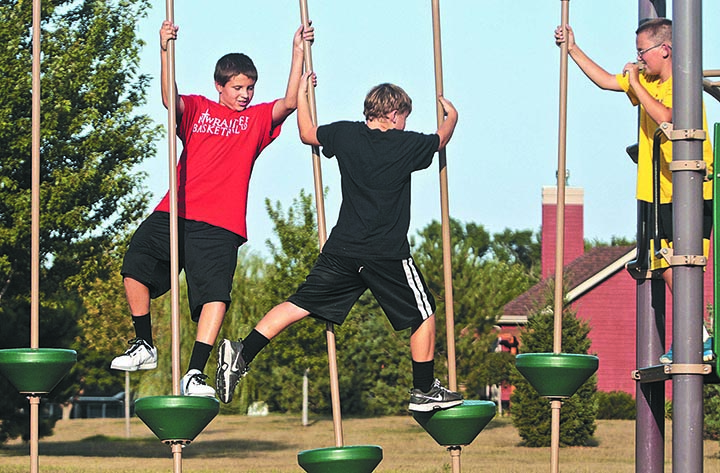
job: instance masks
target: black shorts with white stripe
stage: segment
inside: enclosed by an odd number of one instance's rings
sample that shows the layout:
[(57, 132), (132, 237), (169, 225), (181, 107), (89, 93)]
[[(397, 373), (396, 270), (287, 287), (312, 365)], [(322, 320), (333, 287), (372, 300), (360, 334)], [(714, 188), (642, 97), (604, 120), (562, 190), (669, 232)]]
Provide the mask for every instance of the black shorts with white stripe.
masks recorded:
[(288, 301), (310, 312), (313, 317), (337, 324), (342, 324), (353, 305), (364, 292), (369, 289), (385, 313), (395, 330), (419, 327), (425, 320), (434, 314), (436, 308), (434, 299), (412, 258), (394, 260), (357, 258), (325, 253), (321, 253), (312, 269), (296, 293), (289, 297)]

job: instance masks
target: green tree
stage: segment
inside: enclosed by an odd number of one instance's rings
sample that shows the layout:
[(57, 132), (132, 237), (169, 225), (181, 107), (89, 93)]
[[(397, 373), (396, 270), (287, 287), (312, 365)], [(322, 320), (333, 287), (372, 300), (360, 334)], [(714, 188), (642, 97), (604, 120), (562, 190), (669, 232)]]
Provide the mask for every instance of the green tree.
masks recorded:
[[(550, 445), (551, 437), (551, 415), (550, 402), (538, 394), (515, 368), (511, 376), (511, 382), (516, 388), (511, 396), (512, 420), (526, 446), (533, 447), (545, 447)], [(561, 412), (560, 444), (566, 446), (586, 446), (594, 433), (597, 406), (593, 398), (597, 390), (596, 374), (583, 384), (574, 395), (564, 401)], [(552, 307), (552, 295), (547, 303), (541, 307), (530, 317), (526, 326), (521, 333), (521, 346), (524, 353), (553, 353), (554, 313), (546, 308)], [(589, 324), (578, 319), (572, 310), (565, 308), (562, 315), (562, 353), (587, 354), (591, 343), (588, 336), (590, 329)]]
[[(138, 72), (140, 42), (135, 35), (135, 20), (145, 15), (149, 2), (140, 0), (109, 2), (87, 0), (43, 2), (42, 23), (41, 146), (40, 227), (41, 292), (40, 345), (44, 347), (69, 347), (78, 334), (77, 319), (82, 310), (77, 288), (102, 276), (103, 258), (112, 251), (113, 235), (123, 235), (146, 207), (146, 195), (136, 191), (141, 175), (132, 169), (146, 156), (154, 154), (154, 140), (160, 132), (145, 115), (136, 114), (134, 109), (143, 104), (148, 78)], [(31, 1), (6, 1), (0, 3), (0, 40), (4, 46), (0, 51), (0, 70), (6, 79), (0, 83), (0, 315), (11, 330), (0, 332), (0, 348), (27, 346), (29, 318), (31, 179)], [(0, 386), (0, 441), (19, 434), (24, 436), (28, 425), (26, 418), (17, 419), (17, 414), (28, 402), (3, 380)], [(85, 372), (81, 361), (69, 378), (49, 396), (50, 400), (81, 390)]]

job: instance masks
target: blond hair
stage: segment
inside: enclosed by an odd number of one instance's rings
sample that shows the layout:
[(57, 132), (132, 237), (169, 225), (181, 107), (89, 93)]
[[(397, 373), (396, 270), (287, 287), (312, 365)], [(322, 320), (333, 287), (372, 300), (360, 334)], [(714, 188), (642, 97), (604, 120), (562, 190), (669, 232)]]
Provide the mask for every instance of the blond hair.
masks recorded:
[(409, 114), (412, 110), (412, 100), (402, 88), (396, 85), (388, 83), (383, 83), (372, 88), (368, 93), (364, 102), (364, 115), (367, 120), (379, 118), (384, 118), (393, 111), (396, 110), (400, 113), (405, 113)]

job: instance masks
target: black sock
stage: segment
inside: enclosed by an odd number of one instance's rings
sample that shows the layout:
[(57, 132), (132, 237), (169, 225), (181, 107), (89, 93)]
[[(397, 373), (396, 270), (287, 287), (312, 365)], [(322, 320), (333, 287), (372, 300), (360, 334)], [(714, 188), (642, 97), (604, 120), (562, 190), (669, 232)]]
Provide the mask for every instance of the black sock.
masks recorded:
[(434, 381), (434, 359), (426, 362), (417, 362), (413, 360), (412, 362), (413, 378), (413, 387), (423, 392), (428, 392), (432, 386)]
[(141, 339), (148, 343), (152, 347), (154, 346), (153, 342), (151, 320), (150, 313), (144, 315), (138, 316), (132, 316), (132, 320), (136, 336), (136, 337)]
[(254, 328), (247, 337), (242, 340), (243, 345), (242, 356), (246, 363), (249, 364), (262, 349), (269, 344), (269, 339), (256, 330)]
[(199, 341), (195, 341), (193, 348), (189, 365), (188, 370), (196, 369), (203, 372), (208, 360), (213, 347), (213, 346)]

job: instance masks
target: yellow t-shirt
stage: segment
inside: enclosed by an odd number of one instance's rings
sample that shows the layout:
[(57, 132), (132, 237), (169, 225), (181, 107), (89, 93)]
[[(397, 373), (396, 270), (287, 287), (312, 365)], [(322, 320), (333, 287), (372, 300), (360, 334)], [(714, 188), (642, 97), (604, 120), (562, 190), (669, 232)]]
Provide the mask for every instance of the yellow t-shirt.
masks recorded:
[[(653, 202), (653, 175), (652, 166), (653, 136), (659, 125), (647, 113), (644, 107), (640, 106), (640, 120), (638, 142), (638, 164), (636, 194), (636, 199), (648, 202)], [(672, 143), (663, 134), (660, 149), (660, 197), (661, 203), (672, 203), (672, 173), (669, 168), (669, 164), (672, 160)], [(641, 73), (640, 78), (641, 85), (657, 100), (667, 107), (672, 109), (672, 78), (662, 82), (655, 76), (647, 77)], [(708, 132), (708, 128), (704, 104), (703, 105), (703, 128), (708, 136), (703, 143), (703, 159), (707, 164), (708, 173), (712, 172), (713, 153)], [(636, 106), (640, 103), (636, 96), (630, 89), (629, 78), (621, 74), (616, 74), (616, 79), (619, 85), (627, 94), (632, 104)], [(703, 183), (703, 199), (708, 200), (712, 199), (712, 182), (708, 180)]]

